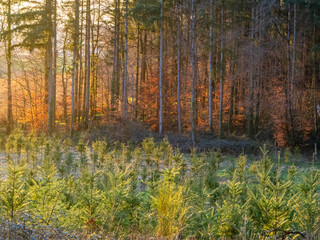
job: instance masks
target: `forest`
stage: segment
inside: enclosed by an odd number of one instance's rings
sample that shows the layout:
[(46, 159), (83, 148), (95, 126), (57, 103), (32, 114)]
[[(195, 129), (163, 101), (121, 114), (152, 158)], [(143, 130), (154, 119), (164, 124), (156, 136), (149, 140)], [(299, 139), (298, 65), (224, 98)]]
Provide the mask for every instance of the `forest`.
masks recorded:
[(267, 140), (280, 147), (312, 145), (318, 141), (318, 105), (320, 77), (319, 73), (320, 3), (314, 0), (212, 0), (176, 1), (140, 0), (111, 1), (91, 0), (48, 0), (44, 1), (2, 0), (0, 6), (1, 26), (1, 102), (4, 106), (1, 111), (1, 125), (9, 132), (16, 126), (29, 130), (44, 131), (51, 135), (54, 131), (73, 132), (112, 122), (137, 120), (154, 132), (188, 134), (196, 144), (198, 133), (210, 133), (219, 139), (231, 136), (246, 136), (251, 139)]
[(263, 239), (320, 239), (320, 164), (318, 156), (320, 107), (320, 0), (0, 0), (0, 137), (0, 239)]

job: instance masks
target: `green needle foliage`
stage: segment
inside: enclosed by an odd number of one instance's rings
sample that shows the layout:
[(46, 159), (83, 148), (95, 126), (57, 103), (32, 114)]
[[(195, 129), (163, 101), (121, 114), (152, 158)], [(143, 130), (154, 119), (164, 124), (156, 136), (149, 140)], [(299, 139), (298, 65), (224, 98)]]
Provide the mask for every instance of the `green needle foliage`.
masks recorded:
[(75, 146), (69, 138), (63, 141), (58, 138), (48, 138), (15, 130), (3, 143), (5, 154), (0, 169), (0, 236), (4, 236), (2, 231), (32, 239), (37, 238), (39, 231), (50, 239), (69, 239), (65, 235), (86, 239), (249, 239), (320, 239), (320, 172), (317, 168), (305, 169), (300, 167), (295, 157), (289, 162), (287, 152), (274, 162), (266, 146), (262, 146), (260, 157), (252, 161), (243, 153), (236, 157), (223, 155), (220, 150), (207, 153), (198, 153), (197, 149), (192, 149), (190, 154), (182, 154), (180, 150), (171, 146), (167, 138), (158, 143), (152, 138), (145, 139), (141, 145), (127, 144), (116, 142), (112, 144), (102, 140), (91, 143), (81, 138)]
[(60, 213), (64, 211), (65, 207), (65, 201), (62, 195), (64, 184), (63, 180), (56, 177), (57, 173), (55, 165), (46, 162), (43, 166), (39, 167), (38, 175), (32, 182), (29, 187), (30, 191), (28, 208), (31, 213), (39, 218), (41, 224), (47, 225), (51, 225), (53, 224), (59, 226), (59, 222), (61, 219)]
[(156, 232), (158, 236), (162, 237), (166, 237), (170, 239), (174, 238), (180, 231), (183, 225), (187, 208), (184, 204), (182, 193), (182, 186), (176, 186), (174, 181), (176, 176), (178, 172), (174, 167), (173, 169), (165, 169), (162, 175), (163, 179), (159, 183), (159, 188), (158, 192), (156, 196), (152, 197), (153, 206), (156, 211), (157, 225)]
[(306, 172), (303, 176), (302, 181), (299, 185), (299, 202), (296, 207), (298, 223), (300, 227), (306, 231), (309, 235), (308, 237), (311, 239), (318, 239), (320, 236), (319, 228), (320, 224), (320, 199), (319, 192), (320, 174), (318, 170), (311, 170)]
[(2, 182), (1, 195), (1, 209), (5, 216), (12, 221), (17, 221), (28, 203), (26, 200), (29, 192), (26, 188), (24, 178), (24, 174), (26, 169), (26, 165), (20, 165), (11, 160), (7, 164), (9, 165), (6, 167), (7, 175), (6, 180)]
[(247, 202), (243, 203), (241, 200), (241, 193), (243, 192), (244, 184), (236, 180), (237, 176), (235, 171), (234, 173), (232, 181), (227, 182), (229, 193), (227, 198), (223, 202), (221, 206), (219, 204), (218, 207), (219, 221), (220, 223), (217, 228), (218, 235), (224, 239), (229, 238), (233, 239), (237, 237), (242, 235), (241, 228), (245, 223), (245, 219), (244, 216), (247, 215)]

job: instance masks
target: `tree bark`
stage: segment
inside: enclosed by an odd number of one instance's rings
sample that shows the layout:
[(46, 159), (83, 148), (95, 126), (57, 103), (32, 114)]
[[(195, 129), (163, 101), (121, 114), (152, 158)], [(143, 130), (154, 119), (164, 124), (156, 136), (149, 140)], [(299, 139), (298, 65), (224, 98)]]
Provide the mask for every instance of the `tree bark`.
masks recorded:
[(213, 0), (210, 0), (210, 40), (209, 59), (209, 79), (208, 94), (209, 120), (209, 132), (211, 133), (213, 132), (212, 117), (212, 80), (213, 82), (212, 75), (213, 75), (212, 72), (213, 48)]
[(261, 80), (262, 82), (261, 73), (261, 49), (262, 33), (263, 15), (263, 10), (261, 4), (259, 7), (259, 14), (256, 15), (258, 16), (257, 18), (259, 22), (259, 27), (258, 46), (258, 53), (257, 66), (258, 64), (257, 73), (257, 87), (256, 106), (255, 121), (254, 126), (255, 124), (255, 130), (257, 133), (259, 126), (260, 107), (261, 95), (262, 89), (262, 85)]
[(72, 93), (71, 112), (71, 123), (70, 130), (71, 136), (73, 135), (75, 118), (75, 111), (76, 97), (75, 99), (77, 87), (75, 87), (77, 80), (78, 82), (77, 76), (78, 78), (78, 61), (79, 55), (78, 57), (79, 52), (78, 47), (79, 49), (79, 0), (75, 0), (75, 20), (74, 25), (75, 29), (73, 38), (74, 42), (73, 57), (73, 62), (72, 81)]
[(163, 24), (163, 0), (161, 0), (160, 20), (160, 63), (159, 82), (159, 96), (160, 100), (159, 113), (159, 134), (162, 134), (163, 128), (162, 130), (163, 118), (163, 102), (162, 83), (162, 74), (163, 68), (162, 70), (163, 64)]
[[(66, 68), (66, 53), (68, 34), (68, 30), (67, 28), (66, 33), (63, 46), (63, 53), (62, 70), (61, 75), (62, 79), (63, 91), (63, 111), (64, 121), (67, 123), (68, 119), (67, 108), (67, 91), (68, 83), (67, 76), (65, 76)], [(68, 124), (66, 124), (66, 128), (68, 125)]]
[(84, 103), (84, 97), (83, 90), (85, 86), (84, 79), (83, 59), (83, 28), (84, 22), (83, 24), (84, 18), (84, 0), (81, 0), (81, 13), (80, 22), (79, 35), (80, 33), (79, 39), (80, 37), (79, 46), (79, 82), (78, 95), (77, 114), (77, 121), (78, 123), (83, 122), (83, 117), (84, 113), (83, 109)]
[(49, 64), (48, 85), (48, 134), (51, 135), (53, 130), (54, 112), (54, 95), (53, 97), (54, 91), (54, 85), (53, 80), (54, 82), (53, 75), (53, 54), (52, 39), (53, 35), (52, 30), (53, 32), (52, 25), (52, 16), (51, 18), (52, 11), (52, 7), (51, 0), (46, 0), (47, 16), (47, 18), (49, 23), (48, 40), (47, 45), (47, 49), (48, 55), (47, 53)]
[(195, 14), (195, 0), (192, 0), (191, 12), (192, 16), (191, 38), (192, 44), (191, 52), (192, 58), (192, 97), (191, 101), (192, 117), (191, 125), (192, 129), (192, 142), (194, 146), (196, 143), (196, 97), (197, 77), (196, 73), (197, 75), (196, 50), (196, 42), (195, 29), (196, 25)]
[[(178, 131), (180, 135), (182, 131), (181, 128), (181, 110), (180, 91), (180, 54), (181, 56), (180, 49), (180, 11), (180, 7), (178, 4), (177, 23), (177, 94), (178, 120)], [(179, 2), (180, 4), (180, 1)]]
[(223, 4), (221, 12), (221, 22), (220, 26), (221, 30), (220, 48), (220, 96), (219, 115), (219, 136), (218, 134), (219, 139), (220, 141), (222, 137), (222, 133), (223, 115), (223, 100), (224, 82), (223, 84), (224, 78), (224, 65), (223, 67), (224, 61), (224, 1)]
[(111, 94), (112, 95), (111, 100), (112, 109), (114, 110), (118, 108), (119, 92), (120, 83), (119, 82), (119, 55), (120, 35), (119, 31), (120, 11), (120, 2), (119, 0), (115, 0), (114, 2), (115, 6), (114, 15), (115, 13), (114, 20), (114, 39), (113, 66)]
[(12, 35), (11, 31), (12, 25), (11, 8), (11, 4), (12, 4), (11, 0), (8, 0), (7, 7), (8, 7), (7, 14), (7, 32), (8, 30), (7, 39), (7, 52), (6, 56), (7, 64), (7, 115), (8, 113), (7, 120), (7, 134), (11, 134), (10, 133), (13, 129), (13, 122), (12, 101), (12, 52)]
[(53, 132), (55, 129), (56, 109), (56, 90), (57, 64), (57, 22), (57, 0), (54, 0), (54, 6), (53, 13), (54, 17), (53, 24), (53, 64), (53, 117), (52, 126)]
[(135, 92), (135, 117), (138, 118), (138, 114), (139, 106), (138, 107), (139, 101), (139, 78), (140, 60), (140, 25), (138, 22), (137, 27), (137, 56), (136, 63), (137, 67), (136, 72)]
[(254, 121), (253, 123), (254, 117), (254, 112), (253, 114), (254, 108), (253, 109), (254, 103), (254, 55), (254, 30), (255, 32), (254, 25), (254, 8), (255, 0), (252, 0), (251, 17), (251, 21), (250, 40), (250, 59), (249, 88), (249, 104), (248, 123), (248, 135), (251, 139), (252, 138), (254, 134), (254, 125), (253, 127)]
[(127, 118), (127, 82), (128, 72), (127, 74), (128, 66), (128, 0), (126, 0), (125, 5), (126, 5), (125, 8), (125, 50), (124, 55), (125, 53), (124, 70), (123, 87), (122, 110), (122, 118), (125, 119)]
[(86, 13), (86, 43), (87, 41), (86, 48), (86, 53), (87, 57), (86, 64), (86, 102), (85, 107), (86, 105), (85, 112), (85, 128), (88, 128), (89, 114), (89, 108), (90, 88), (90, 75), (91, 71), (90, 56), (90, 21), (90, 0), (87, 0)]
[[(287, 37), (287, 87), (286, 91), (287, 97), (287, 106), (288, 110), (287, 111), (289, 116), (288, 117), (289, 123), (290, 125), (288, 134), (290, 138), (291, 145), (295, 145), (295, 137), (294, 126), (292, 108), (292, 78), (291, 74), (295, 71), (290, 69), (291, 65), (290, 49), (291, 47), (290, 40), (291, 42), (290, 35), (291, 13), (291, 5), (289, 2), (288, 6), (288, 10)], [(292, 63), (292, 67), (293, 65), (295, 63)]]

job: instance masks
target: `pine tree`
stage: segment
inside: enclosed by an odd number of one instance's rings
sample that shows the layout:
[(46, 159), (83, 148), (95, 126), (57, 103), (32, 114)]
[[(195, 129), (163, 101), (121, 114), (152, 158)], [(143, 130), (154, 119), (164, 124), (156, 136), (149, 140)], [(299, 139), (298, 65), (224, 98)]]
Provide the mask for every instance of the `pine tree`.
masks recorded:
[(24, 174), (26, 169), (26, 165), (20, 165), (15, 162), (10, 160), (8, 163), (7, 172), (8, 176), (4, 183), (3, 181), (3, 186), (1, 196), (1, 201), (3, 205), (5, 215), (12, 221), (16, 221), (20, 219), (19, 218), (22, 212), (26, 207), (28, 203), (26, 200), (28, 192), (27, 193), (24, 178)]
[(160, 237), (164, 237), (173, 238), (179, 233), (181, 225), (180, 225), (184, 220), (186, 208), (185, 209), (182, 193), (182, 187), (175, 186), (174, 179), (178, 172), (174, 169), (166, 169), (163, 174), (163, 180), (160, 181), (159, 186), (158, 194), (152, 197), (152, 203), (157, 213), (157, 220), (158, 218), (157, 227), (157, 233)]

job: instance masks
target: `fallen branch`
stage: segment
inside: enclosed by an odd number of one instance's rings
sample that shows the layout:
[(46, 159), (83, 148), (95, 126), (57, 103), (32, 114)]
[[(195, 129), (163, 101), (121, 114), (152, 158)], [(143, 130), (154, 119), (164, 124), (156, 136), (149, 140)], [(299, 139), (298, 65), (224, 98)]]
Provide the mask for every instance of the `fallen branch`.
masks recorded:
[(270, 229), (272, 230), (264, 231), (259, 235), (264, 236), (270, 233), (276, 232), (280, 232), (282, 233), (282, 237), (285, 237), (291, 235), (299, 235), (304, 238), (306, 238), (305, 234), (296, 230), (287, 231), (282, 229)]

